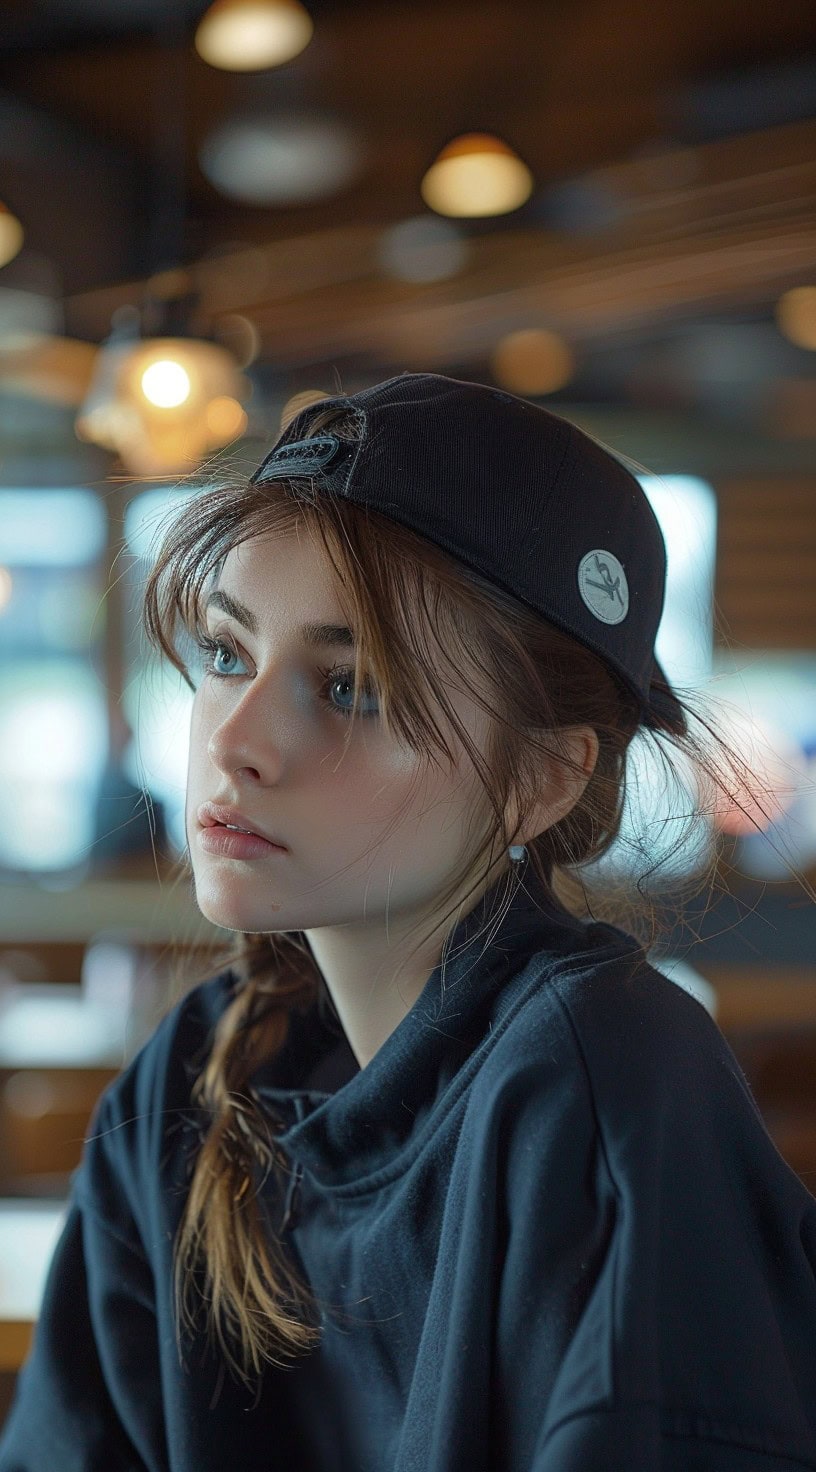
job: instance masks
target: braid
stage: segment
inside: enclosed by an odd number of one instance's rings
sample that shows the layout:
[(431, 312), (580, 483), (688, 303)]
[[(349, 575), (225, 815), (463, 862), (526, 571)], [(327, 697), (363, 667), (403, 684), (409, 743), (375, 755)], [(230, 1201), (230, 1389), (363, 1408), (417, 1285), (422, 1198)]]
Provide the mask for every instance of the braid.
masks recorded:
[[(279, 1052), (287, 1037), (291, 1009), (308, 1006), (315, 996), (315, 978), (291, 970), (287, 979), (268, 977), (269, 948), (266, 948), (267, 975), (258, 974), (257, 956), (251, 956), (234, 999), (218, 1021), (210, 1055), (190, 1094), (194, 1103), (202, 1107), (210, 1119), (197, 1155), (175, 1250), (175, 1295), (179, 1323), (195, 1328), (189, 1301), (196, 1259), (203, 1260), (206, 1277), (204, 1296), (211, 1299), (213, 1312), (208, 1316), (208, 1334), (217, 1336), (226, 1359), (245, 1380), (250, 1369), (258, 1375), (264, 1357), (277, 1364), (270, 1346), (281, 1344), (278, 1331), (285, 1326), (285, 1343), (297, 1349), (311, 1349), (319, 1340), (319, 1331), (300, 1318), (292, 1319), (282, 1305), (290, 1301), (308, 1318), (311, 1300), (262, 1214), (259, 1191), (275, 1165), (289, 1169), (287, 1157), (277, 1146), (271, 1124), (275, 1121), (247, 1081), (259, 1065)], [(233, 1356), (229, 1339), (236, 1340), (246, 1350), (241, 1364)]]

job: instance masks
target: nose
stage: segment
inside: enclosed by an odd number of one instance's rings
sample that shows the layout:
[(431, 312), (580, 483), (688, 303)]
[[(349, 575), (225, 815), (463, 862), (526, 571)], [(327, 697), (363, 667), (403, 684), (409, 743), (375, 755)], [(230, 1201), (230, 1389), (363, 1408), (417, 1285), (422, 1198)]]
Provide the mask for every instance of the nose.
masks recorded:
[(241, 769), (263, 780), (274, 780), (279, 772), (281, 759), (281, 742), (275, 737), (274, 702), (268, 688), (264, 694), (260, 681), (253, 681), (244, 691), (231, 709), (216, 720), (207, 743), (208, 756), (213, 764), (227, 774)]

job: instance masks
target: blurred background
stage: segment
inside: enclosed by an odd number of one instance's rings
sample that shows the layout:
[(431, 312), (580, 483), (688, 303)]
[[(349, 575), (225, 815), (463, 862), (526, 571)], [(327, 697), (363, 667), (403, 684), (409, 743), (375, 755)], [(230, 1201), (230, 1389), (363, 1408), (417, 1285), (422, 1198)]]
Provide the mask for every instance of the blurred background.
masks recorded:
[[(724, 845), (717, 878), (651, 959), (709, 1008), (739, 1057), (776, 1145), (812, 1191), (816, 1186), (816, 908), (780, 858), (779, 846), (812, 884), (816, 876), (816, 14), (810, 0), (747, 7), (735, 0), (379, 0), (127, 0), (6, 0), (0, 20), (0, 958), (0, 1378), (8, 1390), (28, 1342), (43, 1275), (95, 1099), (146, 1038), (166, 1003), (171, 947), (193, 957), (215, 934), (170, 870), (182, 851), (190, 691), (144, 647), (139, 600), (161, 522), (201, 466), (254, 468), (301, 397), (352, 391), (406, 370), (429, 370), (494, 384), (548, 405), (635, 461), (668, 543), (668, 592), (656, 651), (671, 681), (720, 700), (729, 737), (767, 783), (773, 801), (755, 826), (721, 803), (706, 840)], [(630, 872), (626, 833), (647, 833), (651, 858), (659, 859), (667, 799), (680, 814), (689, 794), (662, 792), (635, 742), (633, 798), (608, 871)], [(661, 877), (688, 879), (707, 857), (698, 840)]]

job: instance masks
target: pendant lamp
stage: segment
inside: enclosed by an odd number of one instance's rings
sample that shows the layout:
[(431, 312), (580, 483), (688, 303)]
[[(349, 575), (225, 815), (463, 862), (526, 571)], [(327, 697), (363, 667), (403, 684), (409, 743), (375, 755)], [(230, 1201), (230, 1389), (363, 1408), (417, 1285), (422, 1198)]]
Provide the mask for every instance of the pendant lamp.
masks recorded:
[(438, 214), (451, 217), (483, 217), (501, 215), (519, 208), (531, 195), (535, 183), (529, 169), (509, 145), (493, 135), (478, 133), (460, 135), (445, 146), (424, 176), (420, 188), (425, 203)]
[(4, 266), (17, 256), (23, 244), (24, 234), (23, 228), (19, 220), (8, 208), (5, 204), (0, 203), (0, 267)]
[(162, 7), (156, 18), (156, 36), (163, 62), (161, 95), (156, 97), (156, 188), (154, 257), (161, 268), (149, 278), (141, 305), (129, 304), (113, 314), (111, 334), (99, 350), (90, 386), (75, 424), (77, 435), (117, 452), (126, 470), (142, 477), (182, 476), (195, 470), (204, 456), (237, 438), (248, 427), (244, 404), (252, 389), (226, 346), (200, 335), (199, 294), (193, 287), (191, 275), (183, 268), (186, 164), (185, 123), (186, 32), (182, 10), (177, 6)]
[(202, 59), (215, 68), (233, 71), (255, 71), (282, 65), (301, 53), (311, 40), (314, 28), (311, 18), (299, 0), (214, 0), (200, 21), (195, 36), (195, 47)]
[(198, 337), (165, 334), (142, 336), (140, 312), (134, 307), (123, 307), (114, 314), (111, 334), (99, 351), (89, 390), (76, 421), (77, 435), (118, 453), (126, 469), (137, 475), (159, 477), (192, 472), (206, 455), (237, 438), (247, 428), (247, 415), (242, 403), (249, 397), (250, 385), (228, 350), (221, 344)]

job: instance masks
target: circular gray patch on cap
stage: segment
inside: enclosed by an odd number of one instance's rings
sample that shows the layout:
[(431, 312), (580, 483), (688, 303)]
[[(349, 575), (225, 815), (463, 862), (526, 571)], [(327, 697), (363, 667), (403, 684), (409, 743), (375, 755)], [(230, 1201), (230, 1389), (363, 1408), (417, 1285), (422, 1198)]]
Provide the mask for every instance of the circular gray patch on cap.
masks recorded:
[(587, 553), (582, 559), (578, 568), (578, 586), (583, 601), (595, 617), (607, 624), (617, 624), (626, 617), (629, 606), (629, 593), (627, 580), (622, 564), (612, 553), (604, 549), (596, 549)]

